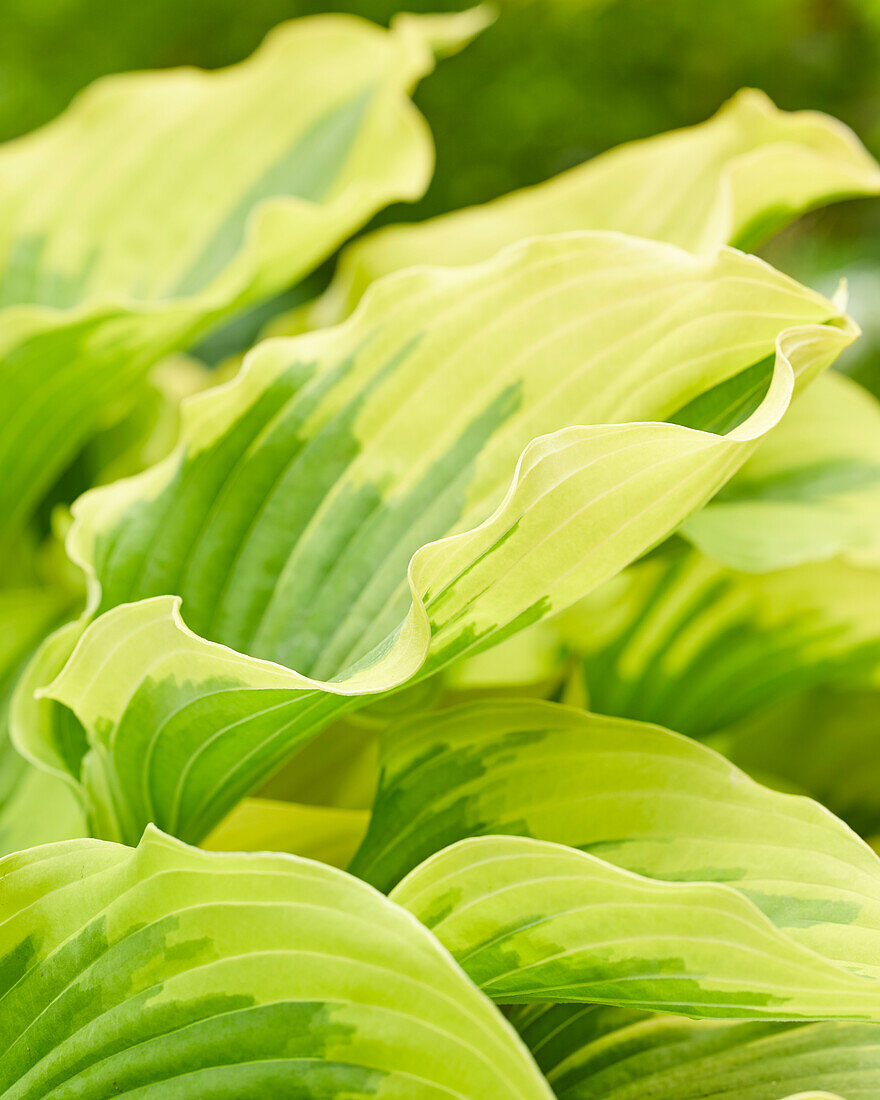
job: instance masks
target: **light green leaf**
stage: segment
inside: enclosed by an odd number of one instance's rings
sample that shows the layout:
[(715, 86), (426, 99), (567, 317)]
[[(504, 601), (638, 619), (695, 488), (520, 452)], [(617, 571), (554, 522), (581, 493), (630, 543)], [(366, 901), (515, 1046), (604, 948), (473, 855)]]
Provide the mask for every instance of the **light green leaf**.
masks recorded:
[(741, 470), (706, 507), (686, 521), (680, 532), (707, 555), (735, 569), (763, 571), (774, 570), (812, 560), (824, 560), (846, 552), (870, 551), (880, 547), (880, 404), (870, 393), (838, 372), (829, 372), (795, 402), (781, 424), (772, 431)]
[(0, 781), (9, 789), (5, 792), (0, 810), (0, 856), (48, 843), (80, 837), (87, 833), (87, 822), (82, 804), (70, 787), (56, 776), (31, 764), (16, 754), (7, 742), (0, 757)]
[(551, 624), (538, 623), (504, 641), (493, 648), (452, 664), (443, 675), (443, 686), (454, 695), (460, 693), (469, 698), (476, 690), (481, 693), (500, 692), (509, 695), (514, 692), (540, 696), (549, 695), (561, 682), (569, 663), (558, 634)]
[(789, 1019), (821, 1017), (880, 1021), (880, 969), (855, 971), (803, 946), (790, 928), (777, 926), (735, 888), (715, 882), (663, 882), (635, 875), (576, 849), (528, 838), (490, 835), (461, 841), (423, 862), (390, 895), (422, 920), (482, 990), (501, 1003), (588, 1001), (714, 1017)]
[(793, 941), (846, 966), (880, 978), (880, 860), (857, 836), (819, 804), (760, 786), (711, 749), (659, 727), (594, 715), (543, 701), (490, 701), (453, 708), (388, 731), (383, 741), (380, 788), (368, 832), (350, 870), (386, 891), (421, 861), (458, 840), (486, 834), (520, 835), (578, 848), (628, 870), (662, 880), (723, 883), (753, 903)]
[(362, 810), (294, 803), (260, 797), (244, 799), (231, 812), (206, 838), (201, 847), (216, 851), (265, 851), (286, 852), (342, 868), (348, 865), (366, 831), (370, 812)]
[(386, 227), (358, 240), (344, 251), (334, 282), (322, 298), (272, 325), (270, 332), (278, 334), (335, 323), (349, 313), (373, 279), (416, 264), (467, 264), (486, 259), (514, 241), (537, 235), (587, 229), (613, 230), (669, 242), (691, 250), (712, 251), (724, 243), (751, 248), (807, 209), (847, 196), (879, 193), (880, 177), (876, 164), (848, 129), (827, 116), (813, 112), (786, 113), (778, 110), (762, 92), (744, 89), (726, 103), (714, 117), (701, 125), (625, 145), (534, 187), (523, 189), (478, 207), (441, 216), (421, 224)]
[[(136, 840), (147, 821), (196, 842), (304, 740), (340, 713), (499, 641), (579, 598), (654, 544), (718, 489), (782, 415), (793, 390), (830, 363), (853, 338), (852, 328), (831, 303), (733, 250), (700, 259), (668, 246), (599, 232), (530, 241), (478, 267), (403, 273), (379, 283), (347, 325), (260, 346), (233, 382), (192, 399), (185, 411), (184, 439), (173, 456), (141, 477), (90, 493), (78, 502), (68, 549), (90, 574), (92, 621), (80, 639), (73, 630), (41, 654), (19, 696), (18, 737), (24, 751), (84, 784), (99, 835)], [(682, 405), (769, 356), (775, 364), (770, 392), (753, 415), (725, 436), (661, 422)], [(31, 696), (58, 675), (37, 705)]]
[(5, 1100), (82, 1100), (123, 1094), (159, 1100), (213, 1097), (386, 1097), (398, 1100), (550, 1100), (550, 1091), (510, 1026), (469, 982), (429, 934), (406, 913), (358, 881), (324, 865), (281, 855), (228, 855), (196, 851), (150, 829), (136, 850), (91, 840), (36, 848), (0, 862), (0, 1083)]
[(874, 1024), (834, 1022), (785, 1023), (694, 1021), (672, 1016), (650, 1015), (627, 1009), (573, 1005), (536, 1005), (514, 1010), (512, 1018), (560, 1100), (724, 1100), (779, 1100), (793, 1090), (815, 1090), (796, 1093), (800, 1097), (828, 1097), (831, 1089), (853, 1100), (876, 1100), (880, 1095), (880, 1028)]
[[(297, 749), (285, 765), (260, 788), (261, 797), (285, 801), (352, 809), (367, 809), (372, 805), (378, 776), (378, 745), (379, 731), (387, 722), (378, 727), (367, 726), (359, 720), (367, 711), (359, 711), (349, 718), (333, 723)], [(398, 699), (399, 695), (388, 696), (389, 702)]]
[(22, 520), (95, 430), (126, 413), (149, 366), (227, 316), (299, 279), (387, 202), (421, 196), (432, 170), (432, 147), (425, 123), (406, 96), (418, 78), (433, 66), (427, 37), (440, 33), (433, 22), (423, 35), (415, 16), (390, 32), (348, 16), (326, 15), (278, 27), (249, 61), (211, 74), (190, 69), (109, 77), (90, 87), (57, 122), (0, 149), (0, 403), (14, 411), (0, 439), (0, 513), (7, 528)]
[[(563, 614), (555, 625), (583, 663), (577, 675), (584, 677), (591, 710), (661, 723), (693, 736), (705, 736), (741, 720), (771, 704), (822, 684), (875, 685), (880, 673), (880, 569), (836, 560), (812, 563), (761, 575), (728, 570), (693, 551), (648, 561), (630, 570), (622, 584), (595, 594)], [(612, 616), (607, 615), (609, 603), (617, 605)]]

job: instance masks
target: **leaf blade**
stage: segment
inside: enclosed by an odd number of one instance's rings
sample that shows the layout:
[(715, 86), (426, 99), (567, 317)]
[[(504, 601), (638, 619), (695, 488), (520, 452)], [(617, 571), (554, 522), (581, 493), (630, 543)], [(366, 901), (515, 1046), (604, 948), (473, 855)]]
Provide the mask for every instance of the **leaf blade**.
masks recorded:
[[(656, 1100), (761, 1100), (771, 1096), (778, 1100), (794, 1089), (801, 1095), (827, 1096), (831, 1092), (873, 1100), (877, 1093), (877, 1025), (830, 1022), (776, 1024), (687, 1020), (680, 1017), (648, 1015), (630, 1010), (589, 1006), (534, 1006), (517, 1010), (511, 1016), (561, 1100), (637, 1100), (648, 1088)], [(829, 1092), (800, 1093), (802, 1087)]]
[(235, 856), (196, 852), (151, 829), (136, 850), (86, 842), (35, 849), (5, 860), (2, 949), (8, 972), (0, 993), (5, 1008), (0, 1060), (0, 1077), (10, 1097), (97, 1095), (110, 1088), (158, 1098), (173, 1086), (181, 1095), (254, 1094), (261, 1089), (344, 1090), (354, 1097), (375, 1095), (377, 1087), (394, 1097), (545, 1098), (550, 1093), (511, 1029), (478, 994), (440, 948), (404, 913), (344, 874), (318, 864), (283, 856)]
[[(0, 351), (3, 401), (17, 410), (0, 442), (1, 506), (9, 528), (21, 523), (80, 447), (109, 420), (122, 415), (150, 365), (234, 312), (300, 278), (386, 202), (419, 195), (433, 167), (430, 138), (407, 94), (415, 80), (431, 67), (431, 54), (417, 18), (391, 33), (346, 16), (324, 16), (279, 27), (249, 61), (215, 73), (186, 70), (105, 78), (86, 92), (55, 123), (0, 149), (0, 252), (5, 259), (0, 301)], [(67, 177), (64, 189), (56, 188), (59, 171)]]
[(509, 700), (459, 706), (388, 730), (383, 742), (382, 778), (368, 833), (350, 869), (386, 892), (436, 852), (475, 836), (506, 834), (566, 845), (627, 870), (662, 881), (723, 884), (754, 904), (787, 938), (854, 971), (877, 977), (875, 963), (880, 924), (880, 862), (863, 842), (818, 803), (761, 787), (711, 749), (661, 728), (594, 715), (542, 701)]
[[(345, 710), (505, 637), (577, 598), (666, 534), (720, 485), (784, 411), (792, 391), (824, 367), (854, 335), (834, 306), (734, 251), (705, 259), (613, 234), (582, 234), (531, 242), (477, 268), (406, 273), (381, 283), (348, 325), (290, 342), (266, 342), (235, 381), (190, 401), (184, 440), (175, 455), (139, 478), (81, 499), (69, 550), (92, 573), (89, 617), (101, 611), (44, 697), (72, 709), (88, 733), (87, 761), (62, 762), (50, 731), (22, 692), (18, 725), (27, 752), (85, 782), (112, 835), (135, 840), (150, 819), (189, 839), (200, 839), (234, 803), (276, 768), (299, 742)], [(763, 403), (747, 422), (723, 436), (648, 420), (777, 348), (775, 378)], [(641, 301), (639, 326), (631, 326), (621, 286)], [(57, 660), (31, 677), (31, 690), (60, 672)]]
[(390, 895), (421, 918), (482, 990), (503, 1003), (589, 1001), (709, 1017), (784, 1019), (813, 1018), (880, 1020), (880, 982), (839, 966), (787, 936), (742, 895), (721, 882), (664, 882), (635, 875), (571, 847), (520, 837), (486, 836), (458, 842), (418, 866)]

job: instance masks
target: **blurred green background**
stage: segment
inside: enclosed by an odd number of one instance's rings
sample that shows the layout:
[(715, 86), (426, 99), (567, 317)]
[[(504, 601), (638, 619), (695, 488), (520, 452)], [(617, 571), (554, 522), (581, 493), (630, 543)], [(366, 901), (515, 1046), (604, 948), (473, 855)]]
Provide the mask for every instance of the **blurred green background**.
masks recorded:
[[(880, 0), (499, 0), (500, 19), (462, 54), (444, 61), (420, 87), (415, 99), (431, 124), (437, 145), (437, 169), (431, 188), (421, 203), (384, 212), (381, 221), (418, 218), (480, 201), (545, 178), (617, 144), (705, 119), (738, 87), (760, 86), (784, 109), (815, 108), (829, 112), (851, 125), (876, 156), (880, 149)], [(3, 0), (0, 42), (0, 140), (26, 132), (60, 112), (78, 89), (104, 73), (188, 64), (211, 68), (240, 60), (252, 51), (269, 28), (287, 18), (329, 10), (351, 11), (385, 24), (399, 5), (390, 0), (317, 3), (310, 0), (154, 0), (130, 5), (114, 0)], [(864, 200), (818, 211), (785, 233), (765, 253), (775, 264), (828, 292), (842, 275), (849, 279), (852, 310), (867, 332), (849, 368), (880, 390), (880, 240), (880, 203)], [(453, 10), (466, 5), (447, 0), (400, 0), (411, 11)]]

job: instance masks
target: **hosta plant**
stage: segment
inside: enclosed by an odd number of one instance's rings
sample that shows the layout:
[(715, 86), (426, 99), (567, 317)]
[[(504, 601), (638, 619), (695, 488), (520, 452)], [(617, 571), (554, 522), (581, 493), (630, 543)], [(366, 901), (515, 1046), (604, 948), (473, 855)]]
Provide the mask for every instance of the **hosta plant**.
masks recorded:
[(437, 54), (459, 48), (488, 21), (479, 11), (446, 17), (401, 17), (386, 31), (347, 17), (321, 17), (280, 27), (252, 59), (230, 70), (126, 76), (98, 84), (47, 128), (0, 151), (3, 279), (0, 588), (0, 1093), (4, 1100), (241, 1097), (515, 1100), (880, 1099), (880, 861), (868, 843), (880, 830), (875, 763), (880, 667), (880, 408), (833, 364), (859, 334), (842, 293), (828, 299), (745, 252), (809, 207), (880, 190), (880, 171), (849, 131), (821, 114), (779, 112), (760, 92), (741, 92), (705, 124), (615, 150), (534, 188), (426, 223), (381, 228), (348, 245), (323, 296), (271, 322), (266, 339), (217, 376), (185, 354), (203, 333), (298, 281), (389, 201), (420, 195), (431, 171), (430, 136), (406, 95)]

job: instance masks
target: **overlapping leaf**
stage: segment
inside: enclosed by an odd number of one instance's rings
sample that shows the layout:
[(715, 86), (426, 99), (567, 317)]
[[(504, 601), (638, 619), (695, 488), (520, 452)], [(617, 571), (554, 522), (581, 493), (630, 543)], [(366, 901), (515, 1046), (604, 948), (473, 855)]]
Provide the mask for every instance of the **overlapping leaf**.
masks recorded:
[(214, 74), (187, 70), (111, 77), (92, 86), (56, 123), (0, 149), (0, 402), (9, 412), (0, 441), (0, 510), (7, 539), (91, 434), (125, 412), (150, 364), (235, 310), (272, 293), (308, 271), (386, 202), (420, 195), (431, 173), (431, 139), (406, 94), (431, 65), (430, 38), (472, 35), (480, 19), (465, 15), (447, 25), (408, 19), (389, 32), (353, 18), (335, 15), (299, 21), (276, 30), (251, 60)]
[[(502, 1003), (587, 1001), (622, 1005), (710, 1017), (786, 1019), (827, 1018), (880, 1021), (880, 972), (874, 964), (860, 970), (835, 962), (804, 945), (796, 932), (804, 918), (794, 911), (772, 921), (740, 892), (720, 882), (673, 882), (641, 877), (574, 848), (524, 837), (488, 836), (460, 841), (424, 862), (392, 891), (391, 898), (417, 915), (485, 992)], [(853, 945), (858, 955), (865, 939), (859, 929), (829, 936), (839, 955)], [(853, 910), (861, 908), (861, 896), (855, 901), (846, 899)]]
[[(378, 774), (378, 747), (379, 731), (387, 722), (376, 727), (360, 720), (368, 713), (365, 709), (327, 727), (297, 750), (286, 764), (261, 787), (259, 793), (263, 797), (297, 803), (365, 810), (373, 804)], [(404, 693), (388, 697), (389, 701), (397, 701)]]
[(546, 1100), (552, 1095), (514, 1032), (413, 918), (357, 880), (319, 864), (280, 855), (222, 855), (198, 852), (150, 829), (136, 850), (89, 840), (40, 847), (0, 861), (0, 1089), (7, 1100), (92, 1100), (122, 1093), (152, 1098), (252, 1097), (274, 1095), (373, 1097), (424, 1100), (453, 1096), (469, 1100)]
[(363, 837), (369, 821), (369, 812), (365, 810), (282, 801), (260, 797), (243, 799), (209, 835), (201, 846), (209, 850), (246, 852), (255, 851), (287, 852), (342, 868), (348, 865)]
[[(795, 382), (815, 376), (853, 337), (834, 305), (735, 251), (699, 259), (669, 247), (600, 232), (534, 241), (475, 268), (406, 273), (381, 282), (348, 324), (326, 332), (261, 346), (236, 381), (192, 400), (180, 450), (142, 477), (90, 494), (79, 503), (69, 548), (92, 574), (92, 612), (100, 612), (67, 660), (77, 629), (47, 646), (20, 693), (19, 742), (33, 756), (84, 783), (100, 835), (135, 839), (151, 819), (183, 839), (198, 840), (302, 740), (336, 714), (498, 640), (579, 598), (669, 532), (724, 482), (784, 412)], [(725, 436), (657, 421), (770, 356), (776, 356), (772, 384), (757, 412)], [(60, 671), (47, 696), (35, 709), (30, 697)]]
[[(714, 751), (659, 727), (593, 715), (549, 703), (511, 699), (451, 708), (388, 731), (383, 743), (381, 783), (368, 833), (350, 870), (386, 891), (431, 854), (465, 838), (489, 834), (517, 835), (569, 845), (633, 872), (675, 882), (728, 884), (721, 895), (710, 888), (702, 903), (725, 907), (733, 890), (763, 913), (790, 940), (854, 970), (880, 977), (880, 859), (843, 824), (812, 800), (775, 792), (754, 782)], [(648, 935), (655, 913), (648, 907), (641, 916), (633, 909), (633, 927)], [(633, 883), (609, 870), (609, 891), (616, 882), (625, 892)]]
[(751, 248), (805, 210), (842, 197), (877, 193), (880, 185), (877, 166), (850, 131), (831, 118), (814, 112), (780, 112), (760, 91), (743, 90), (707, 122), (694, 127), (622, 146), (548, 181), (474, 208), (445, 215), (421, 224), (384, 228), (361, 239), (344, 251), (335, 280), (322, 298), (273, 325), (275, 333), (332, 324), (348, 314), (371, 282), (384, 274), (420, 263), (469, 264), (489, 257), (510, 243), (531, 236), (575, 230), (606, 229), (669, 242), (689, 249), (710, 251), (725, 243)]
[(880, 861), (855, 835), (814, 802), (759, 787), (713, 751), (663, 730), (518, 699), (459, 707), (388, 732), (382, 758), (382, 782), (369, 833), (351, 869), (386, 888), (431, 851), (443, 850), (415, 868), (391, 895), (422, 918), (484, 990), (501, 1001), (540, 1000), (597, 1001), (711, 1016), (830, 1017), (879, 1020)]
[(876, 1100), (880, 1093), (880, 1027), (874, 1024), (827, 1022), (772, 1024), (745, 1022), (693, 1021), (672, 1016), (650, 1015), (627, 1009), (568, 1005), (532, 1006), (514, 1011), (513, 1019), (560, 1100), (691, 1100), (794, 1100), (793, 1093), (801, 1097), (828, 1097), (829, 1091), (852, 1100)]

